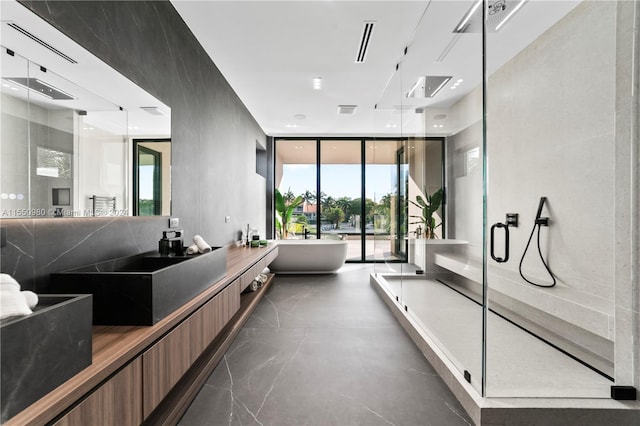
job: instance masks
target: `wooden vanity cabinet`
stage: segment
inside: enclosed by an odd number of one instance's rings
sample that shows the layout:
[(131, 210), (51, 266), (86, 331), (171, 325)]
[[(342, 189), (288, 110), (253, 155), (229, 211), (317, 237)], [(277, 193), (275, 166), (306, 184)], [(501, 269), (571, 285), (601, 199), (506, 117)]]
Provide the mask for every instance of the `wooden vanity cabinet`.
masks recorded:
[(237, 278), (233, 283), (228, 286), (162, 338), (142, 354), (143, 382), (143, 414), (146, 419), (152, 412), (208, 346), (238, 310), (240, 306), (240, 282)]
[(84, 426), (96, 423), (96, 419), (100, 419), (99, 424), (103, 426), (129, 426), (140, 425), (143, 419), (142, 408), (142, 361), (139, 356), (108, 380), (54, 424), (56, 426)]
[(265, 248), (252, 248), (230, 247), (227, 256), (227, 275), (199, 295), (153, 326), (93, 326), (93, 361), (91, 365), (47, 395), (9, 420), (7, 426), (38, 426), (54, 424), (58, 426), (89, 425), (112, 426), (176, 423), (220, 360), (270, 284), (272, 277), (264, 287), (241, 298), (241, 292), (277, 255), (277, 246), (271, 245)]
[(243, 291), (250, 285), (254, 278), (256, 278), (277, 256), (278, 253), (277, 250), (269, 253), (266, 256), (262, 258), (240, 276), (240, 290)]

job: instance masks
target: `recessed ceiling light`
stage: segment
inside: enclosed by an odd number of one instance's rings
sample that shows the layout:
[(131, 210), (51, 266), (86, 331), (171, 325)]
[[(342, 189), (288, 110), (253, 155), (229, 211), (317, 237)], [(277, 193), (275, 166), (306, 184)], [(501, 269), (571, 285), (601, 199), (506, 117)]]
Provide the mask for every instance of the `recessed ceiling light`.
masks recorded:
[(295, 128), (298, 126), (295, 124), (286, 124), (285, 127), (290, 128)]
[[(11, 77), (7, 77), (6, 80), (30, 91), (43, 96), (49, 99), (62, 100), (74, 100), (75, 98), (69, 94), (43, 81), (36, 78)], [(19, 90), (12, 87), (11, 90)]]
[(478, 0), (472, 7), (456, 27), (453, 32), (460, 33), (480, 33), (484, 30), (491, 33), (499, 31), (504, 24), (520, 9), (527, 0), (488, 0), (486, 3), (486, 15), (483, 22), (483, 14), (480, 8), (484, 0)]
[(422, 76), (417, 79), (417, 80), (406, 96), (409, 97), (416, 97), (416, 89), (421, 89), (423, 93), (424, 91), (424, 85), (426, 77)]
[(465, 80), (462, 79), (459, 79), (455, 82), (457, 83), (461, 83)]
[(322, 78), (320, 77), (314, 77), (312, 80), (312, 86), (314, 90), (321, 90), (322, 86)]
[(412, 98), (431, 98), (435, 96), (439, 90), (447, 84), (451, 80), (452, 76), (420, 76), (405, 97)]
[(467, 13), (464, 17), (463, 19), (456, 28), (455, 32), (461, 32), (476, 11), (483, 2), (482, 0), (478, 0)]

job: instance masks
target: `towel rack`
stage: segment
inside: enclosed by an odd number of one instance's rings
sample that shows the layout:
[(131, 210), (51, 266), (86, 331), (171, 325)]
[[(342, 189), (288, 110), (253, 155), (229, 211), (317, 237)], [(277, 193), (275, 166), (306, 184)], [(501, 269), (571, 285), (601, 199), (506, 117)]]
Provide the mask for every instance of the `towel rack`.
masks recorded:
[(92, 216), (106, 216), (113, 215), (116, 207), (116, 197), (92, 195), (89, 199), (92, 200)]

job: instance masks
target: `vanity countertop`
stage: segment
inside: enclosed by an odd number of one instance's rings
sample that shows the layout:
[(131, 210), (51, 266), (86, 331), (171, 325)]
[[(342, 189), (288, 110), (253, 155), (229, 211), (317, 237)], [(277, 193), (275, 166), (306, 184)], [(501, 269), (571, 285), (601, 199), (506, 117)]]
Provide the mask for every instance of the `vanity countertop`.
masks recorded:
[(108, 378), (136, 357), (153, 343), (199, 308), (215, 295), (230, 284), (262, 258), (278, 247), (270, 242), (266, 247), (254, 248), (239, 247), (234, 244), (227, 245), (227, 271), (225, 276), (200, 294), (152, 326), (93, 326), (92, 364), (9, 420), (5, 425), (36, 425), (48, 423), (70, 406)]

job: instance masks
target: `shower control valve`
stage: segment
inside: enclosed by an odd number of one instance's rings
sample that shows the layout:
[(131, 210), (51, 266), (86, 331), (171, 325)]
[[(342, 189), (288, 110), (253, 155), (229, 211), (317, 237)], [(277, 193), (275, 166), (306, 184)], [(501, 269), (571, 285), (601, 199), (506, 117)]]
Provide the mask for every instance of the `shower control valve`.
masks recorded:
[(509, 226), (518, 227), (519, 219), (519, 214), (517, 213), (506, 213), (505, 225)]

